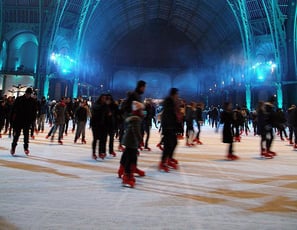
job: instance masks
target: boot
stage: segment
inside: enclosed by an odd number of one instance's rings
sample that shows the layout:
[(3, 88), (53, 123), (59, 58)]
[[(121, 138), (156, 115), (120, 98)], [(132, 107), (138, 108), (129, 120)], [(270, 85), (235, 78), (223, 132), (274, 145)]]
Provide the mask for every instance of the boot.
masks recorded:
[(93, 159), (96, 160), (97, 160), (97, 157), (95, 153), (93, 153), (92, 156)]
[(10, 152), (12, 156), (14, 156), (16, 147), (17, 146), (12, 144)]
[(122, 177), (124, 174), (124, 167), (121, 163), (120, 166), (118, 170), (118, 177), (121, 178), (122, 178)]
[(232, 161), (237, 160), (240, 158), (232, 153), (228, 153), (227, 158), (227, 159)]
[(295, 149), (293, 150), (297, 150), (297, 144), (294, 144), (293, 148)]
[(267, 150), (263, 148), (261, 150), (261, 157), (267, 159), (271, 159), (274, 157), (272, 155), (265, 151)]
[(199, 140), (201, 139), (197, 138), (195, 139), (197, 144), (200, 145), (204, 144)]
[(113, 151), (111, 153), (110, 151), (110, 155), (113, 157), (116, 157), (116, 153)]
[(267, 152), (269, 154), (273, 156), (274, 156), (278, 155), (274, 152), (268, 149)]
[(158, 167), (160, 171), (169, 172), (169, 169), (167, 164), (163, 162), (160, 162), (159, 167)]
[(170, 158), (170, 161), (175, 162), (173, 163), (178, 164), (178, 160), (174, 159), (175, 158)]
[(85, 139), (86, 138), (82, 138), (82, 144), (86, 144), (87, 143)]
[(178, 167), (176, 163), (170, 159), (168, 159), (167, 163), (168, 167), (172, 168), (176, 170), (178, 169)]
[(138, 174), (140, 177), (144, 177), (145, 176), (145, 172), (144, 171), (139, 169), (140, 168), (135, 167), (134, 169), (134, 173)]
[(103, 159), (102, 160), (106, 157), (106, 153), (99, 153), (99, 158)]
[(29, 155), (30, 151), (27, 149), (25, 149), (24, 152), (27, 156)]
[(133, 175), (134, 174), (127, 174), (125, 173), (123, 177), (122, 182), (123, 186), (126, 187), (134, 188), (135, 184), (135, 179)]
[(155, 146), (158, 147), (162, 152), (164, 149), (161, 145), (161, 143), (159, 143)]

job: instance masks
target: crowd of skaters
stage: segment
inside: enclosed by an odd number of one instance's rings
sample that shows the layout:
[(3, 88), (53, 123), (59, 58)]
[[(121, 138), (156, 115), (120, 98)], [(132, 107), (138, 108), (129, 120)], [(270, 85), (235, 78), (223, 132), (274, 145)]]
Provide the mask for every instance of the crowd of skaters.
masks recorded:
[(260, 102), (255, 110), (249, 111), (245, 106), (232, 108), (232, 103), (227, 102), (220, 106), (216, 106), (206, 109), (202, 102), (187, 102), (179, 97), (179, 89), (171, 88), (167, 97), (158, 106), (150, 99), (142, 100), (142, 95), (145, 91), (146, 83), (140, 79), (137, 83), (135, 90), (127, 93), (126, 98), (118, 101), (114, 100), (111, 94), (101, 94), (96, 101), (92, 103), (81, 97), (74, 99), (63, 97), (57, 102), (54, 100), (49, 102), (43, 97), (39, 100), (32, 88), (27, 88), (24, 94), (16, 98), (4, 96), (1, 100), (0, 113), (0, 139), (2, 132), (12, 138), (10, 154), (14, 156), (20, 135), (23, 130), (24, 142), (23, 146), (25, 154), (29, 156), (29, 138), (34, 139), (34, 133), (43, 133), (45, 129), (45, 123), (49, 123), (50, 129), (45, 138), (53, 142), (57, 131), (57, 142), (63, 146), (63, 138), (70, 131), (70, 121), (72, 121), (71, 131), (74, 135), (74, 145), (79, 141), (83, 144), (87, 143), (85, 136), (86, 127), (88, 123), (92, 131), (92, 157), (95, 161), (99, 158), (104, 160), (108, 153), (113, 157), (117, 157), (114, 148), (114, 137), (119, 139), (118, 151), (123, 152), (118, 171), (118, 175), (122, 180), (123, 185), (134, 187), (136, 181), (134, 175), (145, 176), (145, 172), (137, 167), (137, 159), (140, 150), (152, 150), (149, 146), (150, 131), (153, 124), (158, 128), (161, 135), (160, 142), (157, 146), (161, 149), (162, 153), (158, 169), (167, 172), (171, 169), (178, 169), (178, 162), (174, 157), (175, 149), (179, 139), (185, 139), (185, 146), (192, 147), (202, 143), (200, 136), (202, 126), (207, 124), (214, 128), (216, 132), (223, 126), (222, 141), (228, 144), (226, 159), (231, 160), (239, 160), (238, 156), (234, 154), (233, 142), (240, 142), (242, 136), (251, 134), (260, 136), (260, 156), (266, 159), (271, 159), (277, 154), (271, 149), (275, 131), (282, 141), (288, 141), (297, 150), (297, 109), (294, 104), (285, 112), (281, 109), (275, 108), (275, 97), (271, 97), (267, 102)]

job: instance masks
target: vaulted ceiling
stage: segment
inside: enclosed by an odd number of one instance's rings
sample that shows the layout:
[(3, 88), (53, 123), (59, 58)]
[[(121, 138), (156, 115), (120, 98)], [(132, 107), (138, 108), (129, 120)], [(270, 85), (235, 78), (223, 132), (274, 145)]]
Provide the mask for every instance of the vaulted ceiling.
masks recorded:
[[(60, 27), (65, 30), (72, 31), (76, 31), (80, 22), (82, 13), (87, 5), (94, 7), (94, 13), (88, 15), (85, 19), (84, 38), (82, 43), (85, 48), (93, 52), (108, 55), (113, 52), (125, 38), (141, 28), (153, 25), (158, 25), (158, 33), (170, 30), (176, 30), (176, 34), (183, 34), (195, 48), (198, 56), (210, 55), (219, 56), (223, 55), (234, 47), (240, 46), (241, 40), (239, 29), (237, 23), (227, 0), (119, 0), (60, 0), (59, 5), (64, 7), (61, 15), (57, 15), (60, 19)], [(52, 14), (56, 13), (55, 8), (57, 2), (49, 0), (2, 0), (3, 18), (2, 26), (5, 23), (38, 23), (41, 18), (40, 11), (41, 8), (46, 9), (47, 14)], [(254, 34), (261, 35), (269, 33), (269, 28), (262, 0), (246, 0), (246, 6), (248, 11), (248, 15), (252, 28)], [(290, 0), (277, 0), (285, 21), (287, 16), (289, 7), (295, 7), (290, 5)]]

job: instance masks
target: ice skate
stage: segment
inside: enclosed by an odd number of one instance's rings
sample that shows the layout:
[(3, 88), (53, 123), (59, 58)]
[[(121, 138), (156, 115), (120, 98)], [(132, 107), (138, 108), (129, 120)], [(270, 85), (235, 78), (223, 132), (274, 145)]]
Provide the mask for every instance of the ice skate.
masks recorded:
[(158, 169), (159, 167), (159, 171), (169, 172), (169, 169), (167, 164), (163, 162), (160, 162)]
[(173, 158), (170, 159), (168, 159), (176, 164), (178, 164), (178, 160), (177, 160)]
[(161, 143), (159, 143), (155, 146), (158, 147), (162, 152), (164, 150), (162, 146), (161, 147)]
[(118, 177), (121, 178), (122, 178), (122, 177), (124, 174), (124, 166), (120, 164), (120, 166), (117, 173), (118, 173)]
[(276, 152), (275, 152), (268, 150), (267, 149), (267, 153), (273, 156), (276, 156), (277, 155)]
[(228, 159), (226, 160), (235, 161), (233, 160), (237, 160), (240, 158), (232, 153), (229, 153), (226, 158)]
[(151, 148), (147, 146), (143, 148), (145, 149), (143, 150), (150, 151), (151, 151)]
[(138, 174), (138, 176), (143, 177), (145, 176), (145, 172), (144, 171), (139, 169), (140, 168), (135, 167), (135, 169), (133, 170), (135, 174)]
[(92, 159), (97, 160), (97, 157), (95, 153), (92, 154)]
[(102, 160), (106, 157), (106, 153), (99, 153), (99, 158), (103, 159)]
[(30, 151), (27, 149), (25, 149), (24, 152), (27, 156), (29, 155)]
[(122, 181), (122, 185), (125, 187), (134, 188), (135, 184), (135, 179), (133, 175), (134, 174), (124, 174)]
[(168, 159), (167, 163), (168, 167), (172, 168), (176, 170), (178, 169), (178, 165), (173, 161), (169, 159)]

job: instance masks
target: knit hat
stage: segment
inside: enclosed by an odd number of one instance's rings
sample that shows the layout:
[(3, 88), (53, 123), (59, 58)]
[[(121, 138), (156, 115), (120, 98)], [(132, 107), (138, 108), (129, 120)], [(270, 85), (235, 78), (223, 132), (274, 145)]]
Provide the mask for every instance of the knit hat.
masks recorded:
[(145, 107), (143, 104), (137, 101), (133, 101), (132, 104), (132, 111), (134, 111), (143, 110)]

